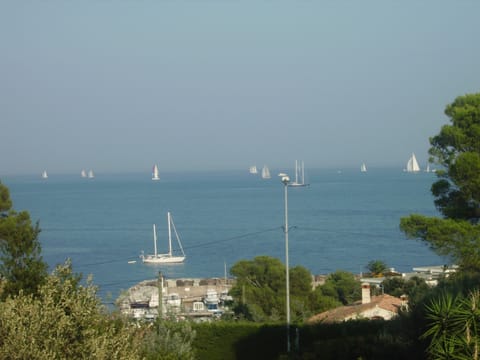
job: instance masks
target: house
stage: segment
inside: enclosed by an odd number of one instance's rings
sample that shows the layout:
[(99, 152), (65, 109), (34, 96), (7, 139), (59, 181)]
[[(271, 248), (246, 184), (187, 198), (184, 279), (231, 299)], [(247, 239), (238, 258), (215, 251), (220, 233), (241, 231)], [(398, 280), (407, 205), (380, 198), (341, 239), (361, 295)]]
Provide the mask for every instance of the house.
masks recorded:
[(307, 320), (308, 323), (325, 322), (330, 323), (335, 322), (339, 322), (358, 319), (380, 319), (389, 320), (397, 315), (401, 309), (403, 309), (407, 307), (406, 299), (402, 299), (386, 294), (375, 296), (371, 296), (370, 291), (370, 285), (367, 283), (362, 283), (362, 301), (351, 305), (335, 308), (316, 315)]
[[(117, 303), (123, 314), (139, 319), (148, 319), (151, 317), (157, 317), (160, 312), (163, 316), (167, 315), (174, 315), (178, 318), (191, 318), (197, 320), (211, 319), (220, 316), (224, 311), (228, 311), (229, 301), (233, 301), (231, 297), (228, 293), (234, 283), (233, 279), (221, 279), (217, 278), (199, 279), (168, 279), (162, 278), (160, 282), (159, 279), (142, 281), (131, 288), (119, 297)], [(162, 296), (158, 296), (160, 287)], [(217, 294), (221, 294), (220, 298)]]

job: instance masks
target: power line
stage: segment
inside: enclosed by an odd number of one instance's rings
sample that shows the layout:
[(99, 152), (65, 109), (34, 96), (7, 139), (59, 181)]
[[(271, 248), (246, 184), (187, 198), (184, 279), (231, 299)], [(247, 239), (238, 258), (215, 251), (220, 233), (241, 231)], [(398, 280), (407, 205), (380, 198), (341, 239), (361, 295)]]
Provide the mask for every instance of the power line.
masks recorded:
[[(220, 243), (232, 241), (265, 233), (280, 229), (281, 227), (272, 228), (261, 230), (232, 237), (217, 240), (194, 245), (183, 248), (186, 249), (191, 249), (200, 247), (204, 247), (214, 245)], [(76, 265), (76, 267), (84, 267), (102, 265), (109, 264), (117, 262), (123, 262), (133, 259), (131, 257), (119, 259), (104, 261), (92, 263)]]
[(333, 230), (328, 230), (320, 228), (308, 227), (295, 227), (298, 229), (306, 231), (318, 232), (327, 233), (339, 234), (348, 235), (364, 236), (375, 237), (385, 237), (385, 235), (383, 234), (373, 233), (355, 232), (351, 231)]
[(184, 249), (190, 249), (199, 247), (203, 247), (220, 243), (225, 242), (227, 242), (239, 239), (244, 238), (269, 232), (280, 229), (282, 227), (275, 227), (273, 228), (267, 229), (245, 234), (232, 237), (218, 240), (204, 243), (190, 246), (188, 247), (184, 247)]
[(83, 267), (100, 265), (109, 264), (119, 262), (123, 262), (131, 260), (131, 257), (127, 257), (129, 258), (124, 258), (113, 260), (103, 261), (94, 263), (80, 264), (75, 265), (75, 267)]
[[(283, 230), (283, 226), (279, 226), (270, 228), (226, 238), (221, 239), (217, 240), (184, 247), (187, 250), (196, 248), (205, 247), (228, 242), (259, 235), (281, 229)], [(309, 232), (331, 233), (335, 234), (352, 235), (358, 236), (381, 237), (385, 237), (385, 235), (383, 234), (354, 232), (338, 230), (327, 230), (322, 228), (310, 227), (294, 226), (289, 227), (289, 231), (293, 230), (297, 230)], [(133, 259), (131, 257), (124, 258), (83, 264), (78, 264), (74, 266), (77, 268), (110, 264), (118, 262), (125, 262)]]

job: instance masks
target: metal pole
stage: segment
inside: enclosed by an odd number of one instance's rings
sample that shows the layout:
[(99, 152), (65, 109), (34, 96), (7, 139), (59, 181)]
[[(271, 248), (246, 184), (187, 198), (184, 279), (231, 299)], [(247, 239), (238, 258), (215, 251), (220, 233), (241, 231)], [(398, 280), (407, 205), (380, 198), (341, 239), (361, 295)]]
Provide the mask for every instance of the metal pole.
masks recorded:
[(163, 317), (163, 276), (161, 272), (159, 270), (158, 277), (158, 287), (159, 295), (158, 297), (159, 303), (158, 305), (159, 313), (158, 315), (161, 320)]
[(285, 252), (286, 274), (286, 317), (287, 325), (286, 323), (287, 331), (287, 352), (290, 353), (290, 299), (289, 276), (289, 257), (288, 234), (288, 190), (287, 192), (288, 186), (288, 182), (286, 181), (284, 182), (285, 194)]

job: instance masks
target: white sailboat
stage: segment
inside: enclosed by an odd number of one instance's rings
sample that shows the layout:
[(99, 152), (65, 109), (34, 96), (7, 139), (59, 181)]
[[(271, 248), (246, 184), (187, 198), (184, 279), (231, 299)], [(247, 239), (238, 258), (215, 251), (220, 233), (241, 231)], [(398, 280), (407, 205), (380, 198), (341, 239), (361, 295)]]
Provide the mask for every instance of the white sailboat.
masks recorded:
[(84, 169), (82, 169), (81, 172), (81, 176), (82, 178), (86, 178), (87, 176), (86, 170)]
[(265, 179), (270, 179), (271, 177), (269, 169), (265, 164), (264, 167), (262, 169), (262, 178)]
[(299, 166), (299, 164), (297, 160), (295, 162), (295, 180), (289, 184), (287, 184), (291, 187), (301, 187), (308, 186), (309, 184), (305, 182), (304, 162), (302, 161)]
[(45, 169), (42, 173), (41, 177), (43, 178), (41, 179), (47, 179), (48, 177), (47, 171)]
[(361, 169), (361, 172), (367, 172), (367, 168), (365, 163), (362, 163), (361, 167), (360, 171)]
[[(180, 263), (184, 261), (186, 257), (172, 218), (170, 212), (167, 213), (168, 231), (168, 238), (169, 252), (165, 254), (159, 254), (157, 251), (157, 245), (156, 224), (153, 225), (154, 243), (154, 254), (150, 255), (146, 255), (142, 254), (141, 256), (143, 263), (165, 264), (176, 263)], [(173, 255), (172, 248), (172, 227), (174, 232), (179, 246), (182, 254), (183, 255), (179, 256)]]
[(156, 164), (153, 166), (152, 175), (152, 180), (155, 181), (160, 180), (159, 171), (158, 172), (158, 167)]
[(254, 165), (249, 168), (249, 173), (252, 174), (256, 174), (258, 173), (258, 169), (257, 169), (256, 165)]
[(93, 179), (95, 176), (93, 170), (89, 170), (88, 174), (88, 178)]
[(412, 153), (412, 155), (409, 159), (406, 166), (406, 171), (409, 172), (419, 172), (420, 170), (420, 168), (417, 160), (414, 153)]

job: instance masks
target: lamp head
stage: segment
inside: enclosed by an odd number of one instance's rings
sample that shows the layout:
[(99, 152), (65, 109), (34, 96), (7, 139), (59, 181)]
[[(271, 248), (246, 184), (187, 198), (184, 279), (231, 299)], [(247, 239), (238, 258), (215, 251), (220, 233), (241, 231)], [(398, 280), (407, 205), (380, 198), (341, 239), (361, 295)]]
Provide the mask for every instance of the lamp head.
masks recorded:
[(284, 183), (286, 186), (290, 181), (290, 180), (289, 176), (285, 173), (279, 173), (278, 175), (281, 179), (282, 183)]

